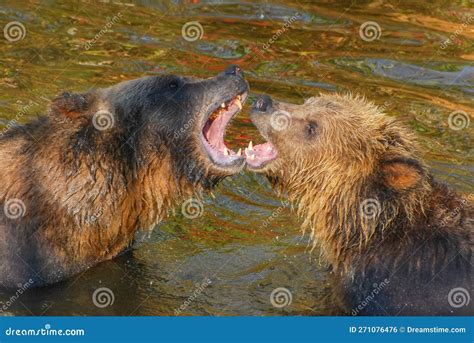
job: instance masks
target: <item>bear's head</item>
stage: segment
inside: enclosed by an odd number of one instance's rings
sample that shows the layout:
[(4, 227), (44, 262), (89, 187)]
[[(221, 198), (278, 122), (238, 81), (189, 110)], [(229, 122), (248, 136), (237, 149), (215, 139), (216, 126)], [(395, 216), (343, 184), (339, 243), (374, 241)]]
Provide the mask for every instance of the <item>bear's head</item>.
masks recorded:
[[(166, 159), (172, 164), (173, 174), (178, 181), (186, 180), (193, 185), (199, 184), (207, 188), (211, 187), (222, 178), (239, 172), (245, 164), (245, 159), (224, 145), (224, 136), (227, 125), (240, 110), (247, 97), (248, 86), (239, 67), (233, 65), (213, 78), (201, 79), (170, 75), (150, 76), (120, 83), (108, 88), (92, 90), (84, 94), (64, 93), (52, 101), (50, 112), (50, 118), (57, 129), (70, 131), (68, 135), (67, 149), (95, 163), (105, 163), (112, 158), (121, 165), (121, 169), (128, 169), (135, 174), (152, 160)], [(86, 158), (93, 153), (101, 157)], [(80, 156), (75, 156), (74, 160), (81, 161)]]
[[(426, 169), (416, 156), (417, 150), (413, 134), (396, 120), (385, 115), (374, 105), (359, 97), (336, 95), (323, 95), (309, 99), (300, 105), (272, 101), (269, 96), (261, 96), (255, 100), (250, 118), (267, 142), (246, 150), (248, 169), (264, 173), (278, 186), (287, 192), (290, 197), (299, 202), (298, 208), (307, 225), (313, 230), (313, 237), (324, 231), (328, 233), (322, 239), (332, 236), (347, 239), (347, 244), (355, 243), (359, 237), (368, 237), (378, 228), (382, 229), (396, 216), (402, 214), (408, 219), (419, 206), (420, 198), (428, 186)], [(373, 215), (365, 215), (364, 211), (373, 211)]]

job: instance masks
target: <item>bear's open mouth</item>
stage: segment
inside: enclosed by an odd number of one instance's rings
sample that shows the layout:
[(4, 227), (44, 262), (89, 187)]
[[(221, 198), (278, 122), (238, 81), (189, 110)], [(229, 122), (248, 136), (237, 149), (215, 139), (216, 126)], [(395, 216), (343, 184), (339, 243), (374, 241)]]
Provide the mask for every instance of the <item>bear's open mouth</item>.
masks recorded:
[(262, 136), (267, 142), (253, 146), (251, 141), (248, 148), (245, 151), (247, 165), (249, 169), (258, 170), (262, 169), (279, 156), (276, 148), (271, 142), (266, 132), (265, 126), (259, 118), (267, 118), (262, 121), (264, 122), (268, 122), (270, 113), (269, 113), (272, 108), (272, 101), (270, 97), (266, 95), (260, 95), (255, 100), (252, 106), (251, 115), (251, 119), (253, 123), (259, 131)]
[(214, 163), (220, 165), (225, 166), (234, 165), (244, 161), (241, 149), (236, 152), (225, 145), (224, 138), (226, 129), (230, 121), (242, 108), (243, 104), (248, 96), (248, 92), (243, 92), (226, 101), (222, 102), (217, 108), (213, 109), (203, 126), (201, 140), (206, 151)]
[(252, 146), (252, 142), (249, 143), (249, 147), (245, 149), (246, 161), (249, 167), (253, 169), (261, 169), (269, 163), (277, 158), (278, 154), (276, 149), (272, 143), (268, 141), (264, 143)]

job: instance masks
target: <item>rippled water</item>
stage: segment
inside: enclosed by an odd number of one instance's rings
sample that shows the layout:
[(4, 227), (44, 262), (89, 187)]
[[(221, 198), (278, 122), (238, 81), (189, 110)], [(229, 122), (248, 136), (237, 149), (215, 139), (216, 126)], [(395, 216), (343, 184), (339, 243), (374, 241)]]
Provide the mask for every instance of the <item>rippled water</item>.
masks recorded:
[[(473, 10), (469, 1), (436, 1), (405, 4), (394, 1), (325, 1), (317, 5), (309, 1), (267, 1), (260, 3), (237, 1), (115, 1), (5, 1), (0, 4), (0, 24), (4, 27), (12, 21), (19, 21), (25, 28), (23, 39), (11, 42), (0, 36), (0, 129), (4, 129), (13, 119), (23, 122), (45, 111), (47, 100), (65, 90), (80, 91), (150, 74), (173, 73), (203, 77), (214, 75), (228, 64), (236, 63), (244, 67), (253, 93), (268, 93), (278, 99), (291, 102), (302, 102), (304, 98), (323, 92), (348, 91), (362, 94), (384, 108), (391, 115), (402, 118), (416, 131), (425, 151), (424, 155), (435, 175), (463, 193), (473, 193), (472, 125), (447, 119), (456, 115), (472, 120), (474, 91)], [(333, 294), (329, 274), (317, 251), (309, 254), (297, 220), (272, 192), (264, 178), (244, 173), (224, 182), (205, 202), (203, 217), (190, 221), (178, 213), (162, 223), (147, 237), (141, 237), (133, 250), (112, 261), (103, 263), (71, 280), (52, 287), (27, 292), (9, 306), (7, 313), (25, 315), (172, 315), (183, 304), (182, 314), (239, 315), (330, 314), (333, 307), (325, 300)], [(244, 111), (230, 128), (229, 137), (235, 146), (259, 137)], [(279, 286), (291, 290), (292, 303), (284, 308), (273, 307), (270, 301), (270, 293)], [(112, 289), (114, 304), (104, 308), (96, 307), (92, 300), (93, 292), (102, 286)], [(204, 31), (201, 39), (191, 42), (182, 38), (182, 26), (189, 21), (199, 21)], [(377, 23), (375, 35), (359, 30), (367, 21)], [(12, 294), (1, 292), (0, 301), (6, 303)], [(187, 301), (197, 289), (202, 293), (192, 301)], [(264, 222), (275, 212), (274, 220)]]

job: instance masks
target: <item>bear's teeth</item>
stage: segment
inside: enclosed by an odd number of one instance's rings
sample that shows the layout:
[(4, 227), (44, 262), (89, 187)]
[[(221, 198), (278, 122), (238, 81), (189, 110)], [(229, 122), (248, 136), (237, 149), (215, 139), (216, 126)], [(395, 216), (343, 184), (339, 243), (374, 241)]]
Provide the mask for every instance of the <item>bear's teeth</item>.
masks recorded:
[(222, 108), (225, 108), (226, 107), (224, 101), (221, 105)]
[(224, 148), (224, 155), (227, 156), (229, 155), (228, 149), (225, 147)]
[(241, 156), (242, 152), (242, 150), (240, 147), (237, 153), (238, 156)]
[(237, 106), (239, 109), (240, 110), (242, 110), (243, 107), (241, 103), (240, 99), (236, 99), (234, 102)]
[(250, 141), (248, 147), (249, 150), (253, 150), (253, 145), (252, 141)]

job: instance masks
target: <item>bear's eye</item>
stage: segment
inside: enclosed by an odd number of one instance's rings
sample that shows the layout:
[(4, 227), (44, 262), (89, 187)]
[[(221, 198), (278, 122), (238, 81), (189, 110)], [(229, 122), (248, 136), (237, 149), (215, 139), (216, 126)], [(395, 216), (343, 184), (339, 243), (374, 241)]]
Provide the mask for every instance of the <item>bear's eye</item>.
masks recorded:
[(308, 123), (306, 127), (306, 133), (309, 139), (310, 138), (315, 137), (318, 126), (316, 122), (311, 121), (311, 122)]

